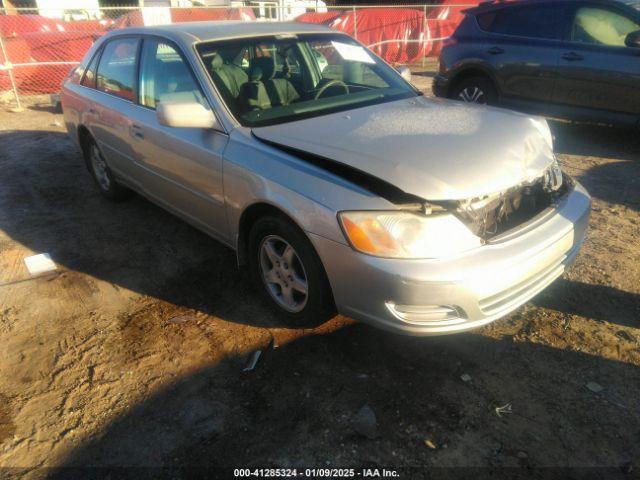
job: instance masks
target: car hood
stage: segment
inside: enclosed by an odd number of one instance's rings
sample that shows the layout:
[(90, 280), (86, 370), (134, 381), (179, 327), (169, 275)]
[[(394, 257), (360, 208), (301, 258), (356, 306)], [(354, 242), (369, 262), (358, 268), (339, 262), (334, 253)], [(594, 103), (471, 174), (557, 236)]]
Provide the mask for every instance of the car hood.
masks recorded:
[(464, 200), (502, 191), (540, 177), (548, 166), (554, 161), (551, 136), (545, 120), (499, 109), (421, 97), (416, 97), (277, 125), (255, 128), (251, 131), (258, 138), (273, 144), (305, 152), (345, 165), (383, 180), (410, 194), (429, 200)]

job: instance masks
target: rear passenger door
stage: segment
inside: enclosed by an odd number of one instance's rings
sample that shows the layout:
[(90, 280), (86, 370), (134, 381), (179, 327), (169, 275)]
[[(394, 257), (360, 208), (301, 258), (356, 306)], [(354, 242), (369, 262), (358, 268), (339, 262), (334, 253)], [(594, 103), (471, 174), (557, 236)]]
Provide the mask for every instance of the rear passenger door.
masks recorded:
[(194, 224), (226, 242), (228, 233), (224, 205), (222, 178), (223, 153), (229, 138), (225, 133), (211, 129), (189, 128), (173, 128), (161, 125), (156, 118), (156, 106), (162, 102), (198, 101), (208, 108), (211, 108), (204, 96), (198, 82), (185, 58), (173, 42), (155, 37), (145, 37), (141, 49), (139, 70), (138, 105), (130, 127), (129, 137), (135, 149), (137, 161), (142, 170), (142, 188), (159, 203)]
[(640, 15), (619, 8), (614, 5), (592, 4), (582, 2), (577, 4), (571, 18), (570, 27), (567, 31), (567, 41), (560, 57), (557, 85), (554, 94), (554, 101), (561, 104), (578, 107), (633, 114), (640, 114), (640, 48), (633, 48), (625, 46), (625, 38), (629, 33), (640, 30)]
[(493, 65), (499, 84), (499, 88), (504, 100), (512, 99), (531, 100), (546, 102), (550, 100), (554, 86), (558, 62), (562, 46), (562, 32), (567, 20), (566, 12), (568, 8), (564, 2), (553, 2), (519, 6), (509, 6), (478, 15), (477, 19), (480, 29), (489, 33), (485, 47), (486, 58)]
[[(82, 85), (88, 88), (85, 95), (89, 101), (89, 107), (86, 113), (86, 121), (109, 165), (116, 175), (130, 180), (136, 177), (135, 156), (130, 140), (131, 116), (136, 112), (135, 94), (136, 57), (140, 41), (138, 37), (118, 37), (106, 43), (101, 54), (95, 56), (82, 81)], [(97, 69), (94, 76), (93, 61), (97, 62)]]

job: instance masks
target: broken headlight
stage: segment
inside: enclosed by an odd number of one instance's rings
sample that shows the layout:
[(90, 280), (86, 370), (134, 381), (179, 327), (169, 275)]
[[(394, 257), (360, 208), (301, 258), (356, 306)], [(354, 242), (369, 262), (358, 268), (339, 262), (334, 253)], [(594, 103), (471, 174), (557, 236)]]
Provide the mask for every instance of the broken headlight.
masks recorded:
[(554, 163), (545, 170), (542, 181), (543, 181), (543, 187), (545, 191), (552, 192), (558, 191), (561, 187), (563, 183), (563, 175), (557, 159), (554, 155)]

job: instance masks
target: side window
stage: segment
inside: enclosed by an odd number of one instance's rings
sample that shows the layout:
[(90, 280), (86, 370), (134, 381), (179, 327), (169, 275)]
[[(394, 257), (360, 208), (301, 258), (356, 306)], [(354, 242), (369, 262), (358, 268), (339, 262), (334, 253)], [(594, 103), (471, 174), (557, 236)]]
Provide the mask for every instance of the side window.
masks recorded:
[(141, 57), (140, 72), (139, 99), (140, 104), (154, 109), (159, 102), (168, 101), (179, 101), (196, 100), (204, 104), (204, 99), (199, 88), (192, 75), (189, 66), (185, 64), (178, 52), (170, 45), (152, 39), (144, 40)]
[(640, 24), (639, 24), (627, 17), (607, 9), (595, 7), (584, 7), (577, 10), (571, 33), (571, 40), (575, 42), (587, 43), (600, 45), (624, 47), (626, 36), (633, 31), (640, 30)]
[(97, 89), (101, 91), (115, 95), (124, 99), (133, 101), (134, 97), (133, 90), (137, 49), (139, 40), (131, 38), (111, 40), (105, 47), (99, 63), (97, 74)]
[(535, 5), (531, 6), (507, 8), (479, 15), (477, 19), (481, 29), (488, 32), (507, 35), (547, 39), (561, 39), (565, 15), (564, 9), (551, 5)]
[(97, 51), (94, 55), (90, 63), (86, 69), (83, 77), (81, 81), (81, 85), (92, 88), (96, 88), (96, 72), (99, 56), (100, 58), (100, 51)]

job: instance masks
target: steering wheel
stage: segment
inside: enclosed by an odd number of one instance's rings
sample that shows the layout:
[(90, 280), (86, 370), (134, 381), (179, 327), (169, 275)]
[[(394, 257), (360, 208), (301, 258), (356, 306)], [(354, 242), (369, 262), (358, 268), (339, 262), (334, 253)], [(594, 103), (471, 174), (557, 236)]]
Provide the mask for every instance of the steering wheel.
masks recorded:
[(328, 82), (319, 89), (314, 98), (314, 100), (316, 100), (320, 98), (327, 89), (333, 86), (342, 86), (344, 89), (346, 94), (349, 94), (349, 88), (347, 84), (340, 80), (335, 79)]

